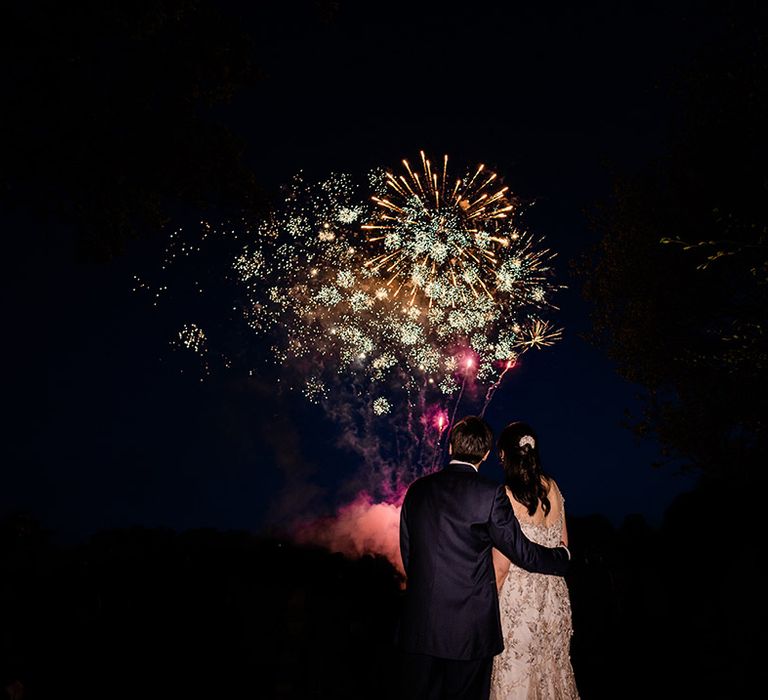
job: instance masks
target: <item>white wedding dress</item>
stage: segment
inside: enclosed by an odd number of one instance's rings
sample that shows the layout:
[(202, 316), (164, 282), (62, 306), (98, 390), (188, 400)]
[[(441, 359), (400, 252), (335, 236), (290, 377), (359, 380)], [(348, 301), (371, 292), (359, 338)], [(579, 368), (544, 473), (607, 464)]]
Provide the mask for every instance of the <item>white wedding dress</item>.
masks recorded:
[[(572, 634), (572, 618), (569, 593), (565, 579), (559, 576), (530, 573), (510, 563), (509, 572), (498, 597), (505, 649), (493, 659), (490, 700), (575, 700), (579, 698), (570, 657), (570, 642)], [(546, 546), (554, 547), (560, 544), (565, 516), (563, 498), (553, 480), (549, 498), (553, 507), (546, 519), (542, 519), (541, 509), (531, 518), (524, 507), (510, 497), (524, 533), (530, 540)]]

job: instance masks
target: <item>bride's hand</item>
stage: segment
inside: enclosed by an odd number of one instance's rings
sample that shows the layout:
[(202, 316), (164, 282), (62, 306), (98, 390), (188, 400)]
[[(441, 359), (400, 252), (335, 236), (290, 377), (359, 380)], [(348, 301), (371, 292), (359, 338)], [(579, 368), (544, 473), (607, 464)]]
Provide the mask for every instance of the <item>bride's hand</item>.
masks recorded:
[(497, 591), (501, 591), (501, 589), (508, 573), (510, 565), (510, 560), (494, 547), (492, 550), (492, 555), (496, 581)]

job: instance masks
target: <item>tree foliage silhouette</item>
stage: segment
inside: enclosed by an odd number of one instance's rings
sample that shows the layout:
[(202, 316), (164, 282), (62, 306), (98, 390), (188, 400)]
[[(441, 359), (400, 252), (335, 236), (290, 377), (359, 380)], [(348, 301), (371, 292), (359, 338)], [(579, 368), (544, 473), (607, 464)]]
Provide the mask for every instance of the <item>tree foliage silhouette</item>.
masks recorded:
[(768, 204), (768, 140), (763, 126), (768, 120), (768, 59), (765, 42), (766, 10), (756, 4), (731, 19), (728, 30), (672, 88), (677, 105), (667, 152), (639, 173), (618, 175), (611, 199), (593, 208), (591, 222), (600, 235), (598, 246), (575, 264), (575, 274), (583, 281), (585, 297), (593, 304), (594, 330), (589, 340), (607, 351), (624, 377), (644, 387), (644, 414), (633, 417), (632, 426), (640, 434), (656, 434), (667, 459), (714, 477), (737, 473), (745, 478), (760, 476), (766, 447), (766, 320)]
[(89, 260), (107, 260), (121, 251), (127, 240), (155, 231), (181, 206), (192, 205), (204, 213), (207, 207), (247, 208), (257, 206), (262, 196), (255, 177), (243, 159), (244, 144), (216, 116), (216, 109), (246, 87), (255, 86), (260, 75), (253, 61), (252, 41), (230, 17), (209, 0), (152, 0), (142, 3), (12, 3), (4, 22), (7, 82), (0, 127), (3, 140), (3, 166), (0, 170), (0, 201), (18, 215), (65, 224), (73, 231), (78, 251)]

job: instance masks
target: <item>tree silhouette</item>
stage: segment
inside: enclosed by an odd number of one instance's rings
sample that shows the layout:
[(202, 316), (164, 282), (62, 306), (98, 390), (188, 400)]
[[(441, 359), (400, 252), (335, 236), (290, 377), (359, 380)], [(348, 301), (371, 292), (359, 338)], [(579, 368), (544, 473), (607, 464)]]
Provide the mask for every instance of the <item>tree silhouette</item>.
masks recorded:
[(584, 294), (593, 306), (594, 332), (589, 340), (608, 351), (624, 377), (645, 387), (643, 415), (633, 417), (633, 428), (641, 434), (656, 434), (668, 459), (684, 466), (700, 468), (706, 476), (739, 475), (746, 478), (760, 477), (766, 445), (766, 264), (766, 232), (768, 228), (768, 142), (763, 124), (768, 121), (765, 10), (755, 5), (733, 16), (728, 31), (673, 88), (678, 105), (667, 152), (639, 173), (617, 176), (612, 198), (596, 207), (590, 216), (601, 237), (597, 247), (576, 264), (576, 274), (584, 283)]
[(155, 231), (180, 207), (192, 205), (203, 213), (209, 207), (244, 209), (259, 205), (261, 194), (255, 177), (243, 160), (243, 144), (216, 117), (216, 109), (243, 88), (257, 84), (259, 73), (253, 61), (252, 42), (236, 22), (208, 0), (153, 0), (141, 3), (106, 3), (91, 1), (74, 4), (13, 2), (3, 21), (6, 77), (0, 126), (3, 156), (0, 174), (0, 202), (17, 216), (66, 225), (73, 233), (78, 252), (88, 260), (107, 260), (122, 250), (127, 240)]

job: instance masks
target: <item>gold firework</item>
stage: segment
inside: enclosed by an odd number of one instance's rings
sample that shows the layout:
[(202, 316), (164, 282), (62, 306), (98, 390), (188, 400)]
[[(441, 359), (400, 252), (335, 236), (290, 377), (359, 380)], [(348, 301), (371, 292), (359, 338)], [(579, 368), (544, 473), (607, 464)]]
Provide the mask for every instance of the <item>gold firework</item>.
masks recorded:
[(530, 325), (525, 330), (521, 338), (515, 343), (515, 347), (523, 350), (550, 347), (562, 339), (562, 329), (553, 327), (549, 321), (545, 321), (538, 319), (533, 319)]
[(404, 171), (399, 174), (385, 172), (386, 193), (372, 197), (376, 207), (371, 221), (362, 226), (376, 252), (364, 264), (381, 277), (395, 298), (404, 293), (412, 305), (420, 292), (428, 298), (430, 308), (434, 302), (460, 303), (460, 290), (467, 289), (476, 297), (486, 295), (492, 300), (499, 283), (498, 268), (502, 251), (521, 236), (508, 220), (514, 209), (507, 186), (499, 187), (498, 176), (480, 164), (472, 174), (451, 183), (448, 174), (448, 155), (444, 156), (441, 167), (435, 168), (421, 150), (421, 171), (413, 169), (407, 160), (403, 160)]

